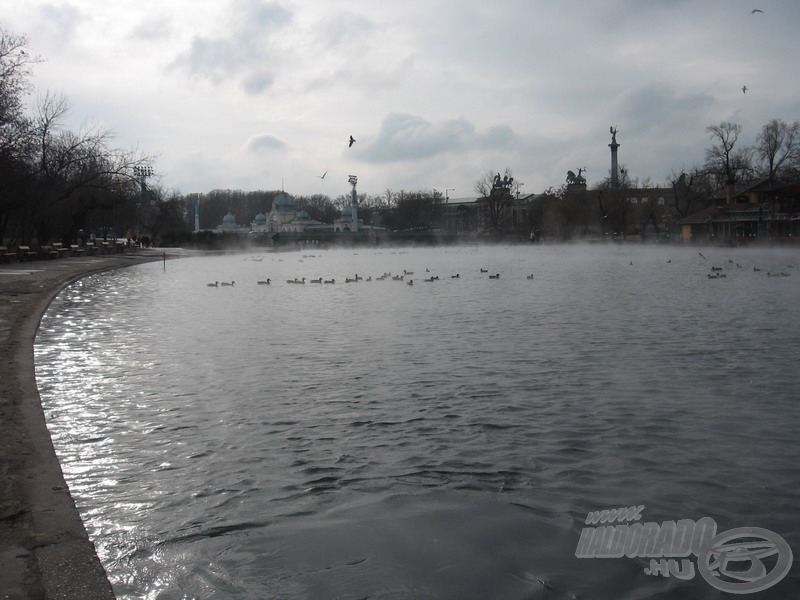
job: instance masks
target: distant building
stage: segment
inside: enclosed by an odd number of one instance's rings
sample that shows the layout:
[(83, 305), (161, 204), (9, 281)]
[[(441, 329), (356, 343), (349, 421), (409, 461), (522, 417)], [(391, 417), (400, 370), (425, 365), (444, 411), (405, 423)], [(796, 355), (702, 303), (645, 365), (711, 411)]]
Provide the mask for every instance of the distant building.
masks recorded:
[(753, 241), (779, 240), (794, 241), (800, 236), (800, 183), (786, 184), (778, 184), (768, 178), (763, 178), (740, 188), (731, 185), (726, 188), (724, 196), (716, 198), (711, 206), (681, 219), (677, 223), (681, 229), (681, 239), (685, 242), (699, 241), (703, 242), (720, 241), (735, 243)]
[(357, 218), (355, 226), (354, 227), (351, 207), (349, 205), (342, 211), (342, 215), (338, 218), (334, 220), (333, 227), (335, 232), (345, 232), (358, 231), (358, 229), (364, 227), (363, 220)]
[(239, 226), (236, 221), (236, 217), (229, 211), (223, 218), (222, 222), (216, 227), (215, 231), (218, 233), (245, 234), (249, 232), (249, 228)]
[(255, 234), (296, 233), (307, 232), (314, 229), (330, 229), (330, 226), (310, 218), (307, 212), (296, 208), (293, 198), (288, 194), (282, 192), (274, 198), (270, 214), (258, 214), (251, 224), (250, 233)]

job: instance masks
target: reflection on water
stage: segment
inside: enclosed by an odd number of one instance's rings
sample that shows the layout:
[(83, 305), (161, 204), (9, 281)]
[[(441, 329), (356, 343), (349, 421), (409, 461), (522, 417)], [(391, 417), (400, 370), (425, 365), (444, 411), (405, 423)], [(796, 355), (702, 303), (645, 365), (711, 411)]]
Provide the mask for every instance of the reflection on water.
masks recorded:
[[(800, 265), (796, 251), (720, 249), (658, 248), (605, 246), (525, 247), (337, 250), (188, 259), (91, 276), (65, 289), (44, 318), (36, 345), (37, 377), (51, 432), (69, 484), (120, 598), (163, 598), (571, 598), (707, 597), (713, 589), (700, 578), (686, 582), (644, 575), (644, 559), (577, 559), (574, 552), (588, 511), (643, 504), (646, 521), (713, 517), (723, 530), (747, 525), (771, 529), (798, 549), (800, 428), (795, 365), (800, 356)], [(378, 275), (414, 270), (414, 286)], [(336, 284), (286, 284), (293, 278), (336, 278)], [(797, 592), (799, 578), (790, 576), (772, 590)], [(723, 267), (726, 279), (708, 280), (711, 265)], [(206, 287), (213, 281), (236, 281), (235, 287)], [(790, 277), (768, 278), (766, 271), (789, 271)]]

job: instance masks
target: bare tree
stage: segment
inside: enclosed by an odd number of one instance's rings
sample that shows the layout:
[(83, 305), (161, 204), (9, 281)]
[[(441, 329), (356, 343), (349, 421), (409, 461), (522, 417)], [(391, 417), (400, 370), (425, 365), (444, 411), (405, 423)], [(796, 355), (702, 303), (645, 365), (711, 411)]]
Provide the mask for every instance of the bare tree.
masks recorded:
[(497, 229), (500, 225), (507, 208), (512, 204), (513, 198), (511, 194), (512, 185), (514, 180), (511, 169), (507, 167), (502, 178), (499, 173), (495, 174), (491, 171), (484, 173), (475, 183), (475, 189), (486, 201), (489, 224), (492, 229)]
[(482, 197), (488, 198), (490, 196), (495, 176), (494, 171), (486, 171), (475, 183), (475, 191)]
[[(36, 140), (33, 162), (37, 181), (37, 190), (34, 201), (30, 203), (34, 225), (39, 231), (39, 239), (49, 238), (50, 228), (46, 226), (47, 218), (54, 213), (59, 214), (65, 226), (62, 234), (69, 239), (73, 239), (77, 230), (83, 227), (87, 213), (98, 208), (111, 209), (121, 195), (139, 197), (140, 178), (136, 169), (149, 165), (150, 159), (134, 151), (123, 151), (109, 146), (114, 134), (97, 126), (89, 126), (77, 133), (63, 128), (63, 120), (70, 110), (66, 97), (49, 93), (40, 99), (32, 123), (32, 130)], [(29, 237), (31, 232), (26, 230), (22, 237)]]
[(25, 218), (24, 214), (27, 202), (25, 191), (29, 188), (31, 175), (29, 161), (31, 147), (30, 124), (24, 113), (24, 97), (31, 90), (30, 79), (32, 65), (39, 63), (40, 59), (30, 54), (27, 48), (28, 41), (26, 37), (13, 34), (0, 27), (0, 244), (7, 235), (14, 236), (18, 231), (19, 225)]
[(776, 179), (780, 170), (785, 164), (797, 161), (800, 156), (800, 122), (795, 121), (790, 125), (779, 119), (771, 119), (763, 128), (757, 139), (756, 151), (766, 167), (766, 175), (771, 179)]
[(714, 173), (725, 184), (736, 182), (735, 169), (732, 161), (734, 148), (742, 130), (741, 125), (731, 122), (723, 122), (718, 125), (708, 126), (706, 130), (712, 140), (716, 142), (712, 147), (706, 149), (706, 168), (710, 173)]
[(26, 122), (24, 116), (24, 97), (31, 89), (30, 81), (31, 67), (42, 60), (30, 54), (27, 48), (28, 44), (28, 37), (11, 34), (0, 26), (0, 153), (4, 155), (13, 150), (18, 150), (17, 145), (26, 132)]

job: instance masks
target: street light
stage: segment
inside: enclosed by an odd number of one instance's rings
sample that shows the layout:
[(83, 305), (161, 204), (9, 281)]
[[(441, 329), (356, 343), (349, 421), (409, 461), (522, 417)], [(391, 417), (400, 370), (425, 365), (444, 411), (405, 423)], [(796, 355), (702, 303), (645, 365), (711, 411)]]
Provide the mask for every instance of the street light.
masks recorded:
[(455, 189), (453, 188), (449, 188), (447, 189), (446, 190), (446, 203), (448, 202), (449, 198), (449, 191), (455, 191)]
[[(142, 218), (141, 211), (145, 203), (146, 185), (146, 181), (148, 177), (152, 177), (154, 173), (153, 167), (148, 165), (144, 166), (137, 165), (133, 167), (134, 176), (138, 179), (140, 186), (140, 198), (137, 213), (137, 222)], [(136, 230), (137, 238), (140, 232), (140, 226), (137, 224)]]

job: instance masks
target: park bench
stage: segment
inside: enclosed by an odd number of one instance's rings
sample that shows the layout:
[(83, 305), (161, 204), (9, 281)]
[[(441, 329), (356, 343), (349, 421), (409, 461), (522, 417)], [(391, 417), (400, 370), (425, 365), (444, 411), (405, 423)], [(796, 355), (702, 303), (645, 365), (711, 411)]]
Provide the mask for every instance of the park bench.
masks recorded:
[(84, 253), (84, 249), (80, 247), (80, 246), (76, 244), (72, 244), (71, 246), (70, 244), (70, 252), (72, 256), (82, 256)]
[(60, 253), (51, 245), (40, 245), (41, 255), (49, 259), (54, 259), (60, 257)]
[(53, 248), (59, 253), (59, 256), (63, 256), (67, 255), (70, 251), (69, 248), (65, 248), (62, 243), (58, 242), (52, 244)]
[(7, 246), (0, 246), (0, 262), (8, 263), (18, 260), (17, 253), (9, 250)]
[(98, 249), (94, 242), (87, 242), (85, 245), (85, 251), (87, 255), (93, 256), (98, 253), (97, 252)]
[(36, 260), (38, 257), (38, 253), (34, 251), (28, 246), (18, 246), (19, 254), (20, 261), (25, 260), (25, 261)]

